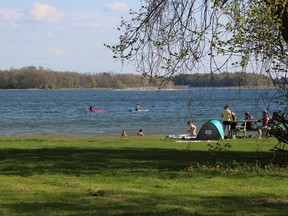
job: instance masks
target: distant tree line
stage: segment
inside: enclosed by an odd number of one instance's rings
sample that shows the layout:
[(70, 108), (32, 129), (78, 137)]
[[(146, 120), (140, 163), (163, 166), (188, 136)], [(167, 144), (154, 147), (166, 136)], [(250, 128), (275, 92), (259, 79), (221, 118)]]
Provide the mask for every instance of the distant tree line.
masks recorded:
[(0, 70), (0, 89), (47, 89), (76, 88), (113, 88), (117, 89), (149, 87), (154, 87), (159, 86), (159, 82), (156, 80), (150, 80), (139, 75), (133, 74), (122, 74), (110, 73), (106, 72), (93, 74), (72, 72), (64, 72), (54, 71), (40, 67), (29, 66), (18, 69), (11, 68), (10, 70)]
[[(162, 78), (158, 80), (155, 78), (152, 79), (146, 78), (136, 74), (119, 74), (106, 72), (93, 74), (72, 72), (64, 72), (54, 71), (40, 67), (29, 66), (18, 69), (11, 68), (10, 70), (0, 70), (0, 89), (50, 89), (73, 88), (112, 88), (116, 89), (160, 87)], [(209, 74), (202, 74), (187, 75), (178, 75), (173, 78), (166, 87), (170, 88), (178, 85), (195, 87), (206, 86), (269, 86), (273, 84), (272, 80), (266, 76), (253, 73), (243, 73)]]
[(217, 87), (230, 86), (263, 86), (267, 87), (273, 85), (273, 79), (267, 76), (261, 74), (253, 73), (248, 73), (237, 72), (233, 73), (223, 73), (217, 74), (213, 73), (205, 74), (198, 73), (196, 74), (182, 75), (178, 75), (173, 78), (174, 85), (187, 85), (192, 87), (213, 86)]

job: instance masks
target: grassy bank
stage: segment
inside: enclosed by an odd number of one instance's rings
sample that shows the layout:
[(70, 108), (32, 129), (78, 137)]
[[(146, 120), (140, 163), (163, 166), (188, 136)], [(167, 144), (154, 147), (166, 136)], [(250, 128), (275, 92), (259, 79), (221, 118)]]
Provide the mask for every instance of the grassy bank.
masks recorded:
[(129, 137), (125, 138), (115, 137), (0, 137), (0, 215), (124, 215), (286, 215), (288, 204), (288, 187), (287, 182), (288, 172), (286, 168), (281, 166), (281, 162), (275, 160), (275, 152), (269, 150), (278, 142), (274, 139), (248, 139), (226, 140), (219, 142), (174, 142), (177, 140), (158, 137)]

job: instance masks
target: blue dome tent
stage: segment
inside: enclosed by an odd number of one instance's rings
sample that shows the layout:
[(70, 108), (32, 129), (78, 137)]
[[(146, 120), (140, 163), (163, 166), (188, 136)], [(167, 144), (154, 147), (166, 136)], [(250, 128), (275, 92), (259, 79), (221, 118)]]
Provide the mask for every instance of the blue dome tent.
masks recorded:
[(201, 128), (196, 138), (196, 140), (219, 140), (224, 139), (224, 132), (222, 124), (217, 120), (213, 119), (205, 123)]

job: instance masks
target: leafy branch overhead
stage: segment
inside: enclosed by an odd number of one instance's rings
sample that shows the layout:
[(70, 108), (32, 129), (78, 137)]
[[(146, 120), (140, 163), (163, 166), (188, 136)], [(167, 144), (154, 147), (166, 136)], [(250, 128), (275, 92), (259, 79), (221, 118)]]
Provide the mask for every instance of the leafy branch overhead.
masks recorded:
[(220, 72), (227, 71), (227, 67), (239, 71), (244, 71), (252, 68), (263, 71), (286, 70), (286, 60), (287, 52), (286, 43), (288, 39), (288, 23), (287, 0), (214, 0), (210, 1), (204, 0), (146, 0), (139, 12), (130, 11), (131, 19), (127, 21), (123, 19), (118, 29), (121, 33), (118, 44), (105, 46), (111, 49), (115, 58), (136, 62), (137, 69), (147, 76), (162, 76), (171, 77), (178, 73), (190, 73), (205, 67), (207, 72)]

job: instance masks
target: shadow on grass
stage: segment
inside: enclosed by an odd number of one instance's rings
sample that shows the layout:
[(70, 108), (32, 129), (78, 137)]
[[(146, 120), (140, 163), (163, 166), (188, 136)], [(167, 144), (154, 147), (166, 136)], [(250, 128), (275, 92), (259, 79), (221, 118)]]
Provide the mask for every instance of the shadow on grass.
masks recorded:
[[(139, 216), (164, 215), (245, 215), (248, 213), (262, 215), (285, 215), (288, 204), (288, 199), (273, 198), (275, 194), (255, 194), (250, 197), (240, 195), (234, 196), (205, 196), (189, 194), (188, 192), (180, 193), (176, 190), (167, 191), (165, 187), (155, 185), (154, 189), (133, 191), (127, 190), (121, 190), (121, 187), (111, 187), (99, 195), (94, 192), (71, 190), (65, 193), (58, 193), (56, 200), (54, 193), (44, 193), (43, 197), (36, 201), (23, 200), (19, 198), (19, 202), (1, 205), (1, 209), (8, 209), (16, 215), (75, 215), (79, 216), (86, 215), (135, 215)], [(99, 174), (116, 176), (128, 174), (131, 178), (136, 177), (157, 175), (161, 178), (178, 178), (176, 173), (193, 163), (204, 165), (216, 158), (208, 151), (190, 151), (170, 149), (141, 148), (111, 149), (52, 148), (32, 149), (11, 149), (0, 149), (0, 175), (11, 175), (28, 176), (38, 174), (46, 174), (91, 175)], [(253, 163), (261, 158), (273, 158), (273, 152), (230, 152), (219, 155), (224, 162), (231, 163), (236, 160), (240, 162), (249, 162)], [(157, 172), (146, 173), (152, 170)]]
[[(74, 201), (70, 199), (70, 203), (52, 201), (53, 199), (46, 199), (51, 201), (33, 202), (34, 203), (20, 202), (16, 204), (3, 205), (4, 208), (14, 209), (14, 213), (21, 215), (29, 212), (29, 215), (75, 215), (79, 216), (90, 215), (123, 215), (136, 216), (169, 215), (173, 216), (178, 215), (184, 216), (193, 215), (217, 215), (222, 216), (233, 215), (287, 215), (286, 210), (288, 206), (288, 199), (284, 200), (258, 197), (232, 196), (202, 196), (180, 195), (176, 193), (163, 195), (160, 190), (159, 193), (128, 192), (130, 193), (125, 195), (130, 198), (122, 200), (114, 196), (106, 195), (108, 196), (92, 198), (94, 202), (88, 200), (85, 204), (76, 199)], [(109, 205), (107, 204), (107, 200), (110, 200)], [(73, 196), (77, 197), (77, 193)]]
[[(190, 164), (195, 163), (206, 166), (208, 162), (215, 160), (215, 154), (214, 156), (208, 151), (182, 151), (171, 149), (150, 149), (144, 148), (110, 149), (92, 149), (70, 148), (45, 148), (41, 149), (0, 149), (0, 174), (5, 175), (14, 175), (27, 176), (35, 174), (49, 173), (54, 174), (59, 173), (76, 175), (87, 174), (93, 174), (106, 172), (110, 173), (122, 171), (123, 172), (128, 171), (145, 175), (144, 170), (158, 170), (177, 171), (182, 170)], [(228, 152), (219, 154), (221, 161), (229, 164), (234, 161), (241, 162), (255, 163), (255, 161), (263, 160), (268, 163), (273, 157), (273, 152)]]

